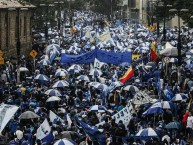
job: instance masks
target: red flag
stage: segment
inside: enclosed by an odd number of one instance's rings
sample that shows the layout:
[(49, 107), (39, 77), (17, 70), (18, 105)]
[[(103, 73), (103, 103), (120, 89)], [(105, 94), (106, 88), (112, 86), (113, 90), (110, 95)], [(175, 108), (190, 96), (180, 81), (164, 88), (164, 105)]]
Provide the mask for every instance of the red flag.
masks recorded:
[(152, 41), (151, 47), (151, 51), (150, 55), (152, 60), (156, 62), (158, 58), (157, 52), (155, 46), (153, 42)]
[(120, 80), (123, 84), (124, 83), (128, 80), (134, 76), (134, 72), (132, 68), (133, 67), (129, 67), (127, 71), (124, 75), (124, 76), (120, 78)]

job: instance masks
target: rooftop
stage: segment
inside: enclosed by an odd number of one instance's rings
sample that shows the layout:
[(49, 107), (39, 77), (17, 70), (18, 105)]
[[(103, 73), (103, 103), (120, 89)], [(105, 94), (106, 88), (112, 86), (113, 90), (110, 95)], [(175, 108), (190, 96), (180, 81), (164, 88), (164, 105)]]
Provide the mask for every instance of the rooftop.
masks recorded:
[(25, 2), (21, 2), (21, 0), (20, 1), (16, 0), (0, 0), (0, 8), (22, 8), (20, 7), (24, 8), (22, 7), (29, 8), (34, 8), (35, 6), (31, 4)]

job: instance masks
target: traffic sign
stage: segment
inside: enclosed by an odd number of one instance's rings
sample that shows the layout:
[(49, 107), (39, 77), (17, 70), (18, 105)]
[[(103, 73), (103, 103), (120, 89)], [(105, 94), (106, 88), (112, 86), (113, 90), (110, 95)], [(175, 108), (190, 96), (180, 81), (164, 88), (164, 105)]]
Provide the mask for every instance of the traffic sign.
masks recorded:
[(4, 58), (2, 57), (0, 57), (0, 64), (4, 64)]
[(169, 63), (170, 62), (170, 58), (168, 57), (166, 57), (163, 59), (165, 63)]
[(34, 58), (36, 57), (38, 53), (36, 52), (38, 51), (33, 50), (30, 52), (30, 56)]
[(150, 32), (153, 32), (155, 28), (153, 27), (155, 26), (150, 25), (148, 29), (149, 29)]

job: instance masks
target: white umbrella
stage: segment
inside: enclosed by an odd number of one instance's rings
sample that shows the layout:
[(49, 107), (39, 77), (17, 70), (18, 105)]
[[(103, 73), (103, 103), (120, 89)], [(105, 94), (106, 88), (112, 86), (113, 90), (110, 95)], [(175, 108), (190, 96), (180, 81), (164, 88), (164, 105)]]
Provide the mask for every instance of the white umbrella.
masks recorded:
[(70, 139), (64, 138), (65, 139), (61, 139), (55, 142), (54, 145), (76, 145), (76, 142), (75, 142)]
[(46, 102), (50, 102), (59, 101), (62, 99), (57, 96), (51, 96), (53, 97), (49, 97), (46, 101)]
[(60, 92), (58, 90), (54, 89), (50, 89), (48, 90), (43, 94), (45, 94), (49, 96), (62, 96)]
[(145, 138), (149, 137), (147, 138), (152, 137), (158, 137), (158, 136), (156, 132), (153, 128), (147, 128), (140, 130), (136, 135), (136, 137), (140, 137), (141, 139)]
[(21, 67), (19, 68), (20, 72), (24, 72), (29, 71), (26, 67)]
[(67, 81), (59, 80), (61, 81), (57, 81), (52, 87), (53, 88), (61, 88), (69, 86), (69, 83)]

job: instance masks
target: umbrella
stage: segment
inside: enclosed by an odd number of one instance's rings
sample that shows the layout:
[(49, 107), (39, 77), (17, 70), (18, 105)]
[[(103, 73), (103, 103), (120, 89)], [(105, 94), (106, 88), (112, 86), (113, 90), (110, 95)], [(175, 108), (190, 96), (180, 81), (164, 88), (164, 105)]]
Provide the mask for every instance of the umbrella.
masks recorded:
[(173, 63), (178, 62), (178, 59), (176, 58), (171, 58), (170, 61), (171, 62)]
[(95, 106), (91, 106), (89, 110), (92, 112), (105, 112), (107, 110), (104, 106), (98, 105), (93, 105)]
[(56, 136), (56, 139), (65, 138), (66, 138), (74, 140), (77, 138), (81, 137), (77, 132), (73, 131), (64, 131), (60, 133)]
[(67, 76), (68, 73), (63, 71), (56, 71), (55, 76), (59, 77), (60, 75), (62, 77)]
[(37, 63), (41, 66), (47, 66), (51, 64), (49, 60), (44, 59), (40, 61)]
[(88, 77), (89, 76), (83, 75), (81, 75), (76, 78), (79, 80), (86, 81), (90, 81)]
[(138, 92), (139, 90), (136, 86), (130, 85), (127, 86), (122, 89), (124, 90), (134, 92)]
[(89, 75), (94, 76), (101, 76), (102, 74), (102, 72), (100, 70), (94, 69), (90, 71)]
[(154, 104), (141, 115), (144, 116), (145, 116), (153, 114), (162, 114), (163, 112), (163, 110), (160, 102)]
[(45, 94), (49, 96), (62, 96), (60, 92), (58, 90), (54, 89), (50, 89), (46, 91)]
[(39, 74), (33, 79), (41, 81), (49, 81), (49, 79), (46, 75), (40, 74)]
[(46, 101), (46, 102), (50, 102), (59, 101), (62, 99), (57, 96), (51, 96), (53, 97), (49, 97)]
[(131, 64), (127, 62), (123, 62), (120, 64), (118, 64), (122, 67), (127, 67), (131, 65)]
[(175, 94), (175, 96), (170, 100), (174, 102), (176, 101), (180, 101), (188, 99), (187, 98), (187, 96), (185, 94), (181, 93), (179, 94)]
[(107, 85), (99, 83), (93, 86), (93, 87), (99, 90), (103, 91), (107, 91), (109, 89)]
[(61, 139), (55, 142), (54, 145), (76, 145), (76, 141), (75, 143), (74, 141), (70, 139), (64, 138), (65, 139)]
[(68, 71), (74, 70), (81, 71), (83, 69), (80, 67), (81, 66), (76, 64), (71, 66), (68, 68)]
[(169, 109), (173, 108), (173, 103), (168, 101), (164, 101), (162, 102), (161, 102), (163, 110), (164, 109)]
[(57, 81), (52, 87), (53, 88), (61, 88), (69, 86), (69, 83), (67, 81), (59, 80), (61, 81)]
[(158, 137), (158, 136), (155, 130), (154, 129), (149, 127), (150, 128), (146, 128), (141, 130), (134, 136), (139, 137), (142, 139), (145, 139), (154, 137)]
[(168, 123), (165, 127), (165, 128), (170, 129), (180, 129), (182, 127), (180, 123), (176, 121), (175, 121)]
[(64, 72), (68, 73), (69, 72), (64, 69), (60, 68), (55, 71), (57, 72), (62, 72), (60, 71)]
[(19, 119), (28, 119), (39, 118), (41, 116), (38, 116), (38, 115), (31, 111), (25, 111), (27, 112), (23, 112), (19, 117)]
[(24, 72), (29, 71), (26, 67), (21, 67), (19, 68), (20, 72)]

